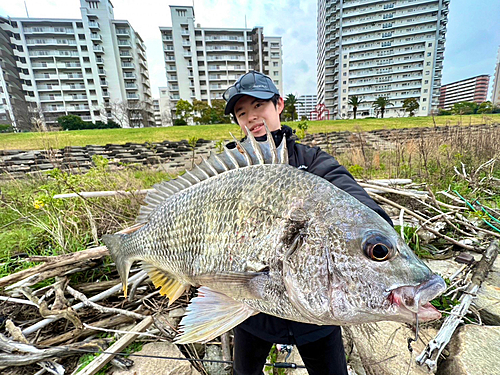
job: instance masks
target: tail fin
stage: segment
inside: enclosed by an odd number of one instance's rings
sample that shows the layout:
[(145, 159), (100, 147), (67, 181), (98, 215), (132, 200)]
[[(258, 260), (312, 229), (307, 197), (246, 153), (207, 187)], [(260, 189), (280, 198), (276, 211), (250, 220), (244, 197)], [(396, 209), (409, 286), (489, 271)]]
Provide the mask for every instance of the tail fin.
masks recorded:
[(118, 233), (119, 234), (105, 234), (102, 238), (109, 251), (111, 256), (114, 261), (122, 282), (125, 297), (127, 297), (128, 276), (132, 263), (132, 261), (127, 257), (122, 248), (123, 239), (127, 235)]

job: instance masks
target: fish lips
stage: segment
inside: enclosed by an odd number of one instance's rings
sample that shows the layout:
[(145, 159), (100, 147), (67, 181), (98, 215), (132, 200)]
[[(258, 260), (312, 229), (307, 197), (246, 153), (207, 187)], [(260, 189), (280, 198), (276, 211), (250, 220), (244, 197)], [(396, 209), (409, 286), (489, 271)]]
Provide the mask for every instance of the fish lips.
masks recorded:
[(388, 297), (390, 303), (398, 308), (398, 313), (412, 322), (417, 314), (419, 321), (423, 322), (435, 320), (441, 318), (441, 314), (429, 301), (441, 294), (446, 290), (446, 284), (442, 278), (438, 275), (434, 274), (430, 279), (416, 286), (402, 286), (391, 290)]

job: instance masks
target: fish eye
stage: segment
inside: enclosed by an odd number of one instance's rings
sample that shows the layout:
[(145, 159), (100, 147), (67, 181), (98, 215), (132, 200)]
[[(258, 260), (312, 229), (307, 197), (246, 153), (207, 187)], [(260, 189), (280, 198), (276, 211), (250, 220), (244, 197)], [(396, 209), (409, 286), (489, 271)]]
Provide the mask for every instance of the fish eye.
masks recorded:
[(367, 238), (363, 244), (363, 249), (365, 254), (368, 258), (375, 261), (383, 261), (387, 260), (391, 257), (394, 252), (393, 250), (393, 246), (387, 239), (380, 235), (372, 235)]

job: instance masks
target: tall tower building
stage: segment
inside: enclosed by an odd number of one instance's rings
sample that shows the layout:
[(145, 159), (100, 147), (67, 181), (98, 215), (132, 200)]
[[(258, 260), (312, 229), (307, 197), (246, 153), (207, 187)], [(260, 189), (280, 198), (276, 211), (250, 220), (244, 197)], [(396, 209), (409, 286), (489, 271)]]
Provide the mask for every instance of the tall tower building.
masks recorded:
[(191, 101), (194, 99), (207, 101), (211, 105), (211, 100), (222, 99), (222, 93), (241, 75), (251, 70), (256, 70), (268, 75), (273, 79), (281, 94), (283, 94), (282, 55), (281, 37), (264, 37), (262, 26), (251, 29), (241, 28), (202, 28), (199, 23), (195, 25), (194, 7), (188, 6), (170, 6), (172, 23), (172, 27), (159, 27), (162, 36), (166, 73), (168, 83), (167, 90), (173, 108), (179, 99)]
[(57, 118), (63, 115), (72, 114), (80, 116), (85, 121), (105, 121), (112, 119), (124, 127), (154, 125), (152, 101), (146, 57), (145, 46), (141, 38), (127, 20), (114, 20), (113, 6), (109, 0), (80, 0), (82, 19), (58, 19), (12, 18), (0, 23), (0, 27), (9, 34), (9, 40), (22, 84), (22, 88), (28, 107), (39, 115), (44, 123), (49, 126), (57, 125)]
[(348, 105), (349, 97), (356, 95), (362, 100), (357, 112), (359, 117), (376, 116), (376, 110), (372, 106), (377, 97), (386, 97), (393, 105), (386, 108), (386, 117), (395, 117), (404, 115), (402, 107), (403, 101), (408, 98), (416, 98), (420, 106), (415, 115), (425, 116), (437, 108), (443, 60), (449, 0), (318, 0), (318, 49), (317, 60), (318, 104), (325, 104), (332, 118), (345, 118), (352, 117), (352, 108)]
[(451, 83), (442, 86), (440, 90), (439, 103), (438, 107), (442, 109), (449, 110), (452, 108), (455, 103), (465, 102), (472, 102), (481, 103), (486, 101), (489, 84), (489, 75), (480, 75), (475, 77), (469, 78)]
[(500, 106), (500, 46), (499, 48), (497, 58), (497, 59), (493, 81), (492, 102), (495, 105)]

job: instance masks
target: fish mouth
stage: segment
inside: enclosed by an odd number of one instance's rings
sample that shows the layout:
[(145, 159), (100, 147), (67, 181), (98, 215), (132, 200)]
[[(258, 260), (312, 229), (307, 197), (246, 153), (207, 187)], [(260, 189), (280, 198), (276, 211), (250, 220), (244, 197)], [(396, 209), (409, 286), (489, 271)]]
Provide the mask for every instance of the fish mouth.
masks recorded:
[(446, 285), (443, 279), (437, 275), (433, 275), (430, 279), (416, 286), (404, 286), (396, 288), (390, 291), (388, 298), (391, 305), (396, 306), (401, 314), (413, 320), (418, 316), (419, 321), (425, 322), (435, 320), (441, 318), (441, 314), (429, 301), (433, 299), (445, 291)]

